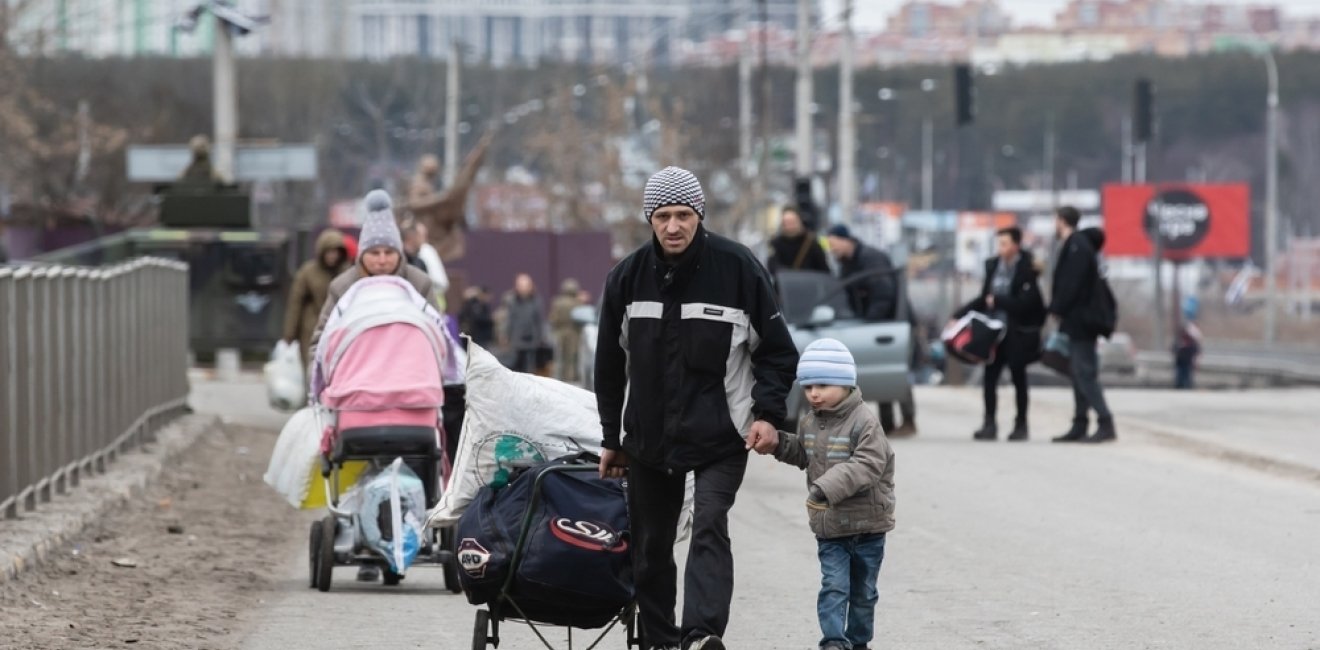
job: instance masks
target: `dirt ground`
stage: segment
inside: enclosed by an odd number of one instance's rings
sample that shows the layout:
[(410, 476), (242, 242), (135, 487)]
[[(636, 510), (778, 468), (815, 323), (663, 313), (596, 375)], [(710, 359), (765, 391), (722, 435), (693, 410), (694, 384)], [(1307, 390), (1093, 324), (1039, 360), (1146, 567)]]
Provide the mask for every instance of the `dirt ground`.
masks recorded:
[[(232, 426), (216, 428), (180, 457), (142, 497), (102, 518), (49, 562), (0, 587), (0, 647), (28, 650), (138, 648), (223, 650), (237, 645), (238, 614), (265, 601), (273, 575), (294, 550), (291, 546), (306, 544), (305, 521), (261, 481), (276, 438), (276, 432)], [(113, 561), (128, 559), (136, 568), (117, 567)]]

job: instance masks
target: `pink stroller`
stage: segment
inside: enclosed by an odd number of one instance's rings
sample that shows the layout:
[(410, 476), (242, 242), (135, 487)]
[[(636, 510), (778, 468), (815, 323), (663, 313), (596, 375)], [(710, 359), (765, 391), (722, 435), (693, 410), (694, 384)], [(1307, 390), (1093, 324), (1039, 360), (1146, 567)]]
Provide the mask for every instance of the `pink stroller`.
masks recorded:
[[(336, 565), (381, 566), (385, 585), (397, 585), (403, 576), (392, 570), (385, 556), (364, 543), (364, 526), (388, 539), (393, 534), (388, 502), (382, 505), (379, 517), (372, 518), (341, 504), (342, 481), (351, 484), (356, 477), (346, 470), (346, 464), (354, 469), (379, 470), (399, 458), (422, 483), (426, 510), (434, 506), (449, 475), (451, 460), (446, 457), (440, 410), (444, 402), (443, 378), (447, 369), (455, 373), (454, 347), (440, 316), (405, 280), (391, 276), (360, 280), (338, 301), (321, 337), (312, 371), (311, 401), (329, 411), (330, 422), (324, 423), (321, 445), (322, 467), (329, 513), (310, 527), (310, 585), (323, 591), (330, 590), (332, 570)], [(426, 530), (416, 562), (442, 564), (447, 588), (456, 594), (460, 589), (450, 530)]]

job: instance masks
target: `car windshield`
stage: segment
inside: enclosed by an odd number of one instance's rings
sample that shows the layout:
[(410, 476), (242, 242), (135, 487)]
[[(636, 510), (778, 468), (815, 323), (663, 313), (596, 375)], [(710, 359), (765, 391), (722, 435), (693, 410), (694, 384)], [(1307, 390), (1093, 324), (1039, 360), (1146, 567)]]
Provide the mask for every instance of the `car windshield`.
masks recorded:
[(841, 281), (827, 273), (804, 271), (780, 271), (777, 276), (782, 308), (788, 323), (798, 325), (808, 322), (815, 307), (824, 304), (831, 306), (835, 311), (835, 319), (846, 319), (854, 317)]

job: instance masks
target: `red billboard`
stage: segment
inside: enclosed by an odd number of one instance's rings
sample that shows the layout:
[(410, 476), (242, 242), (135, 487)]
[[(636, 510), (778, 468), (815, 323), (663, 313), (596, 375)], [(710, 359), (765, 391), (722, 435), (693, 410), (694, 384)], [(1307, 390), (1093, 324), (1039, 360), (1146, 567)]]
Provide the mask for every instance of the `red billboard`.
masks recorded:
[(1209, 258), (1242, 258), (1250, 255), (1250, 206), (1249, 189), (1246, 184), (1183, 184), (1127, 185), (1110, 184), (1103, 187), (1102, 202), (1106, 236), (1104, 253), (1109, 256), (1128, 256), (1149, 257), (1153, 251), (1152, 233), (1157, 224), (1162, 237), (1165, 256), (1170, 259)]

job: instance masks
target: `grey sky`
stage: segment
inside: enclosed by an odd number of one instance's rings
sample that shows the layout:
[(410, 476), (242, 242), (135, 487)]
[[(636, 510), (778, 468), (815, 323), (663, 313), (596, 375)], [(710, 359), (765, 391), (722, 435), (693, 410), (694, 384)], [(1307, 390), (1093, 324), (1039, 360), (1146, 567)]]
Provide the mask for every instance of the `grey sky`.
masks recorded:
[[(1051, 23), (1055, 15), (1069, 0), (1001, 0), (1001, 4), (1013, 17), (1015, 25), (1045, 25)], [(905, 0), (854, 0), (856, 28), (860, 31), (877, 31), (883, 28), (888, 18)], [(1287, 16), (1320, 16), (1320, 0), (1275, 0), (1274, 4), (1283, 6)], [(837, 24), (842, 5), (842, 0), (821, 0), (823, 14), (830, 25)], [(1227, 4), (1270, 4), (1271, 0), (1214, 0)], [(1211, 0), (1188, 0), (1193, 3), (1212, 4)], [(941, 0), (951, 5), (962, 0)]]

